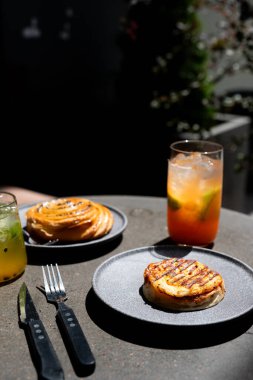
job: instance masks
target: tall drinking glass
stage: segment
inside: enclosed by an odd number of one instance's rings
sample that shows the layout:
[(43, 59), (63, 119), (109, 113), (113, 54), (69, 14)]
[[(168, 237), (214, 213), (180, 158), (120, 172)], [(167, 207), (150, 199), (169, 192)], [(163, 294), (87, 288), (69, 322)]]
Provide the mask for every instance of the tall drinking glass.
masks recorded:
[(24, 272), (27, 262), (27, 258), (23, 235), (21, 224), (19, 216), (17, 202), (15, 197), (13, 194), (5, 192), (0, 192), (0, 286), (11, 281), (18, 277)]
[(186, 140), (172, 143), (170, 147), (170, 156), (168, 166), (167, 191), (168, 201), (168, 209), (167, 213), (168, 229), (171, 239), (177, 243), (192, 245), (207, 246), (215, 240), (218, 230), (221, 204), (222, 200), (223, 168), (223, 147), (219, 144), (214, 142), (198, 140)]

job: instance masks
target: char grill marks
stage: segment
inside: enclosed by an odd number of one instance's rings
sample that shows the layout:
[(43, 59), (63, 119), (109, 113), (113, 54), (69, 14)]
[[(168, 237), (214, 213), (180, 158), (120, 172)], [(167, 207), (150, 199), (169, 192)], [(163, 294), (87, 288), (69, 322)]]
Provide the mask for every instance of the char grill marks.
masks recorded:
[(214, 277), (218, 276), (218, 273), (213, 271), (203, 264), (200, 268), (196, 260), (189, 260), (173, 258), (168, 260), (164, 260), (154, 266), (156, 272), (155, 276), (155, 281), (167, 276), (166, 281), (171, 285), (183, 286), (187, 288), (191, 288), (194, 284), (198, 284), (199, 286), (203, 286), (213, 279)]

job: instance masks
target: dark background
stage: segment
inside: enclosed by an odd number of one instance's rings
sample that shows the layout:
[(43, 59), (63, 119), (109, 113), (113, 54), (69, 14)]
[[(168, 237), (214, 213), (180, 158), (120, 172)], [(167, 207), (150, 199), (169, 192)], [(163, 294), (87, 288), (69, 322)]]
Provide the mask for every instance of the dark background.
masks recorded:
[[(100, 1), (68, 1), (28, 0), (21, 2), (14, 0), (2, 0), (1, 5), (1, 115), (1, 137), (5, 160), (2, 165), (1, 184), (22, 186), (35, 190), (62, 196), (76, 194), (135, 194), (166, 195), (166, 157), (158, 157), (155, 147), (163, 139), (139, 119), (138, 115), (128, 114), (126, 104), (123, 111), (118, 105), (116, 86), (121, 60), (121, 52), (117, 40), (120, 27), (120, 18), (125, 14), (126, 2), (122, 0)], [(10, 157), (13, 163), (9, 163)]]
[[(119, 75), (121, 67), (122, 53), (118, 43), (121, 21), (126, 13), (127, 1), (123, 0), (54, 1), (44, 0), (2, 0), (0, 10), (0, 83), (1, 99), (0, 103), (1, 169), (0, 185), (15, 185), (58, 196), (94, 194), (136, 194), (166, 196), (167, 162), (169, 146), (172, 137), (159, 129), (155, 120), (131, 108), (131, 96), (120, 103), (118, 92)], [(216, 89), (220, 93), (233, 84), (234, 78), (228, 78), (227, 82)], [(239, 82), (241, 87), (252, 82), (240, 76)], [(214, 24), (214, 19), (206, 19), (204, 25)]]

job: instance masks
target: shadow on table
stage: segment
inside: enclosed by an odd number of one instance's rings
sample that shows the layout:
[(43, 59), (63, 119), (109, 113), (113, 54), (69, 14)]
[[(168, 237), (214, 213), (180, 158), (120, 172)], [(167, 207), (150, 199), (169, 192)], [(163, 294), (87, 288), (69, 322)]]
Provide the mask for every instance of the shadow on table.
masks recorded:
[(114, 310), (103, 303), (96, 295), (92, 288), (88, 294), (86, 300), (87, 311), (91, 319), (102, 329), (108, 333), (120, 339), (133, 343), (149, 347), (173, 349), (185, 349), (206, 347), (221, 344), (227, 341), (234, 339), (247, 331), (253, 323), (252, 317), (252, 313), (246, 315), (233, 321), (213, 325), (203, 326), (166, 326), (139, 320), (126, 316)]
[[(153, 244), (156, 246), (163, 246), (167, 245), (172, 246), (170, 245), (174, 246), (176, 246), (183, 247), (181, 246), (188, 247), (186, 246), (188, 245), (178, 244), (169, 237), (167, 237)], [(212, 249), (214, 247), (214, 243), (211, 243), (203, 247), (204, 248)], [(187, 246), (189, 247), (191, 247), (191, 246)]]
[(78, 246), (69, 248), (63, 247), (51, 248), (47, 248), (27, 247), (28, 265), (44, 265), (49, 263), (56, 262), (59, 264), (68, 264), (82, 262), (91, 260), (107, 254), (115, 249), (121, 242), (124, 236), (120, 235), (114, 239), (107, 242), (104, 242), (97, 245), (86, 246)]
[[(43, 376), (41, 365), (41, 358), (34, 348), (33, 346), (33, 342), (31, 339), (28, 329), (21, 325), (20, 328), (22, 328), (24, 331), (28, 346), (30, 355), (38, 377), (38, 380), (53, 379), (57, 380), (58, 379), (64, 379), (63, 375), (60, 371), (60, 367), (61, 365), (59, 362), (59, 368), (57, 369), (51, 370), (51, 372), (48, 376), (52, 375), (51, 376), (53, 377), (48, 377)], [(73, 354), (69, 348), (69, 344), (65, 343), (65, 336), (62, 336), (65, 345), (69, 355), (73, 368), (75, 372), (78, 377), (86, 377), (92, 374), (95, 370), (95, 365), (84, 367), (80, 367), (79, 363), (77, 363), (73, 357)], [(50, 369), (48, 369), (48, 372), (50, 372)], [(45, 367), (44, 370), (45, 372)]]

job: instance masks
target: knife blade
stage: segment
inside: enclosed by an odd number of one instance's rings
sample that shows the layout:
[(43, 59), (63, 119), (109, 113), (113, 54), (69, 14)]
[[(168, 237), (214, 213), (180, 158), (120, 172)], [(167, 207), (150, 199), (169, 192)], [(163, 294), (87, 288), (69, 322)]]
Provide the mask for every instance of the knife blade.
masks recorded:
[(18, 297), (19, 315), (20, 322), (22, 326), (27, 331), (29, 339), (31, 344), (31, 348), (39, 363), (39, 379), (50, 380), (64, 380), (64, 373), (62, 367), (51, 342), (43, 324), (37, 312), (31, 296), (25, 283), (23, 283), (20, 289)]

